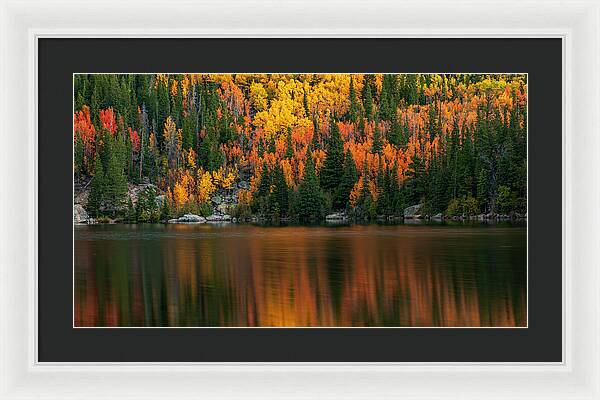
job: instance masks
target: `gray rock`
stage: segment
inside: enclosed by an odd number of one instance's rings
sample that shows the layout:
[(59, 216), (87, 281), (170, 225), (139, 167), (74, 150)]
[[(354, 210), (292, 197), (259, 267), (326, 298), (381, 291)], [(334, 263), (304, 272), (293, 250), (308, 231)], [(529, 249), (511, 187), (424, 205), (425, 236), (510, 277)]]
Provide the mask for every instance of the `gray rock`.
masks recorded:
[(341, 212), (337, 213), (333, 213), (326, 216), (326, 220), (345, 220), (347, 219), (347, 215), (345, 213)]
[(421, 210), (422, 204), (416, 204), (418, 205), (413, 205), (406, 208), (405, 207), (404, 213), (404, 217), (407, 218), (420, 218), (421, 216), (419, 213), (420, 208)]
[(217, 194), (218, 195), (214, 195), (211, 199), (212, 202), (216, 204), (221, 204), (223, 200), (221, 196)]
[(225, 215), (214, 214), (207, 217), (206, 216), (206, 221), (210, 223), (229, 222), (231, 221), (231, 216), (226, 214), (227, 215)]
[(177, 223), (179, 222), (177, 218), (172, 219), (168, 220), (168, 223), (171, 224)]
[(432, 219), (437, 220), (442, 220), (442, 214), (440, 213), (438, 213), (434, 215), (433, 214)]
[(75, 204), (73, 210), (73, 222), (76, 223), (87, 223), (90, 219), (88, 214), (81, 204)]
[(205, 223), (206, 219), (203, 217), (193, 214), (185, 214), (184, 216), (180, 217), (177, 219), (178, 223)]

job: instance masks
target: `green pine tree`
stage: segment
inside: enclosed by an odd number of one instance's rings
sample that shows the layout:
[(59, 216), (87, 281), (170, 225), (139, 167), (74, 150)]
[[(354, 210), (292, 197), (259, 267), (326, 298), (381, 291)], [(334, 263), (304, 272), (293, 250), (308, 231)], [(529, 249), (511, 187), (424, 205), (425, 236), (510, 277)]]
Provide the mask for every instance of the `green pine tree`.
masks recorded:
[(301, 222), (313, 222), (322, 218), (324, 211), (324, 200), (322, 192), (320, 190), (316, 173), (313, 159), (310, 153), (307, 156), (304, 174), (304, 176), (299, 186), (299, 213), (298, 217)]
[(385, 74), (383, 79), (380, 99), (380, 105), (381, 119), (388, 121), (393, 120), (396, 109), (397, 104), (396, 99), (396, 79), (395, 75), (389, 74)]
[(362, 97), (364, 112), (365, 110), (365, 117), (370, 121), (373, 117), (373, 98), (371, 88), (371, 86), (365, 78), (365, 83), (363, 91), (363, 99)]
[(360, 116), (360, 103), (355, 90), (354, 83), (352, 77), (350, 77), (350, 86), (349, 91), (350, 105), (348, 113), (349, 114), (349, 118), (352, 122), (357, 123)]
[(344, 155), (343, 142), (341, 138), (339, 128), (337, 122), (332, 118), (330, 129), (330, 133), (327, 145), (327, 151), (322, 168), (320, 172), (321, 185), (324, 189), (334, 193), (341, 181), (341, 174), (343, 170)]
[(336, 193), (333, 206), (339, 208), (344, 208), (348, 206), (349, 198), (351, 192), (358, 179), (358, 174), (354, 160), (349, 149), (348, 149), (345, 156), (344, 162), (343, 173), (340, 184)]
[(294, 150), (292, 138), (292, 129), (293, 128), (289, 127), (287, 132), (286, 139), (286, 155), (285, 153), (286, 158), (292, 158), (294, 155)]
[(160, 216), (160, 220), (163, 221), (168, 221), (171, 217), (172, 216), (168, 201), (165, 195), (162, 206)]
[(283, 169), (280, 164), (275, 167), (275, 172), (273, 181), (274, 189), (272, 195), (273, 200), (271, 203), (277, 205), (276, 210), (278, 211), (278, 215), (273, 215), (278, 218), (283, 218), (287, 215), (289, 206), (288, 191), (288, 187), (285, 178), (284, 174)]

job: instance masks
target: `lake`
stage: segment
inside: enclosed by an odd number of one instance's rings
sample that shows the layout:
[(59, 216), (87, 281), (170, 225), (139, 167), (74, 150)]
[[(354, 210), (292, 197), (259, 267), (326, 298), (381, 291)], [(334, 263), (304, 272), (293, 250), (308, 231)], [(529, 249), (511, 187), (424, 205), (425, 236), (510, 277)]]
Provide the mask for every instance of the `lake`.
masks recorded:
[(308, 227), (304, 226), (270, 227), (231, 224), (165, 225), (75, 225), (74, 323), (79, 327), (101, 326), (294, 327), (432, 327), (527, 326), (527, 251), (525, 225), (503, 224), (365, 225)]

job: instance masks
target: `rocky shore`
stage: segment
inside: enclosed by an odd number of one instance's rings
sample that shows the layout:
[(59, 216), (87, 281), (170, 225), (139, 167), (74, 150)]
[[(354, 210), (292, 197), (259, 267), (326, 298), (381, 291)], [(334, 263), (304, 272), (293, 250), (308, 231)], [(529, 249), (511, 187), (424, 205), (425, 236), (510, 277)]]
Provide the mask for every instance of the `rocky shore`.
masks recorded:
[[(234, 218), (230, 213), (237, 205), (235, 191), (248, 188), (247, 181), (238, 182), (231, 193), (215, 193), (211, 199), (212, 214), (203, 216), (192, 213), (187, 213), (177, 218), (173, 218), (161, 222), (171, 224), (207, 224), (253, 222), (261, 222), (260, 217), (254, 216), (243, 219)], [(415, 204), (404, 209), (403, 215), (395, 216), (377, 216), (377, 222), (396, 222), (417, 223), (425, 221), (479, 221), (484, 222), (526, 220), (528, 215), (514, 214), (509, 215), (492, 213), (472, 215), (459, 215), (447, 216), (440, 213), (431, 215), (424, 211), (424, 204)], [(121, 223), (123, 219), (113, 218), (95, 219), (91, 217), (85, 207), (89, 193), (89, 190), (85, 184), (76, 185), (73, 212), (73, 223), (78, 224)], [(327, 214), (324, 219), (327, 223), (346, 223), (354, 220), (352, 216), (343, 211)], [(140, 193), (148, 188), (156, 188), (153, 184), (129, 185), (127, 195), (134, 206)], [(155, 199), (157, 208), (161, 207), (165, 199), (165, 194), (158, 194)]]

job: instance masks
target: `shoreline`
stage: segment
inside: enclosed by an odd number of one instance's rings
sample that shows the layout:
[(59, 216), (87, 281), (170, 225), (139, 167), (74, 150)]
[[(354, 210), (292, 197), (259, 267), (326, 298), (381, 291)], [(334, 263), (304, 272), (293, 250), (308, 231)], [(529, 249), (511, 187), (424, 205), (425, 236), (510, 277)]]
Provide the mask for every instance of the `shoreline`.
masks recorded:
[(406, 225), (480, 225), (513, 224), (523, 225), (527, 224), (527, 218), (523, 217), (515, 218), (506, 217), (498, 218), (489, 218), (481, 219), (477, 217), (471, 218), (407, 218), (397, 217), (399, 218), (385, 219), (383, 218), (371, 221), (367, 220), (360, 220), (349, 218), (341, 220), (324, 219), (308, 223), (288, 220), (276, 222), (258, 218), (254, 219), (239, 220), (235, 218), (229, 220), (197, 221), (190, 221), (172, 222), (168, 221), (146, 222), (132, 222), (119, 219), (111, 219), (100, 221), (74, 222), (74, 226), (111, 225), (219, 225), (240, 225), (274, 227), (297, 226), (315, 227), (324, 226), (333, 226), (376, 225), (383, 226)]

